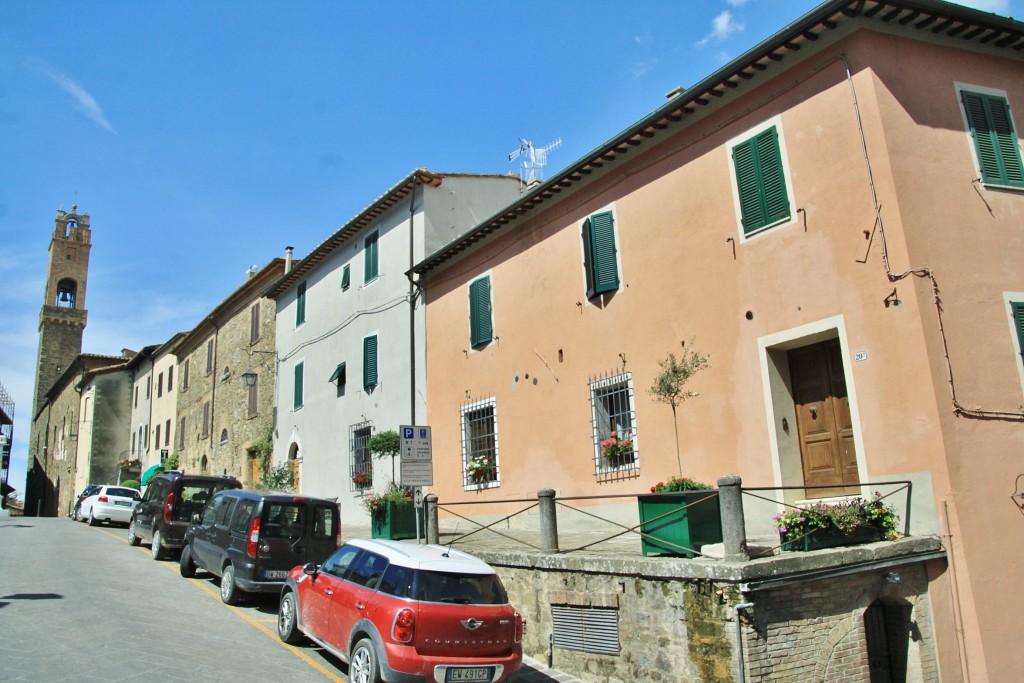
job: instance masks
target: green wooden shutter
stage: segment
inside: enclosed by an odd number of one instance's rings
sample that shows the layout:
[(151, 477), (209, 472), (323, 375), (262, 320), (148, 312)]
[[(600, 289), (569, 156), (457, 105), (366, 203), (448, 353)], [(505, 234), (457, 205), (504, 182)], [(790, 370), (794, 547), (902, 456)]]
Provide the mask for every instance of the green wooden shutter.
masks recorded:
[(616, 256), (617, 252), (615, 240), (613, 215), (610, 211), (593, 215), (590, 219), (592, 256), (594, 271), (593, 275), (594, 289), (594, 294), (617, 290), (619, 286)]
[(490, 277), (484, 277), (471, 282), (469, 290), (470, 322), (471, 328), (471, 345), (475, 347), (487, 343), (493, 339), (493, 332), (490, 287)]
[(346, 290), (350, 287), (350, 266), (346, 264), (343, 268), (341, 283), (341, 289)]
[(1018, 341), (1018, 346), (1021, 350), (1022, 363), (1024, 360), (1024, 302), (1011, 302), (1012, 313), (1014, 320), (1014, 329), (1016, 330)]
[(364, 243), (364, 283), (369, 282), (378, 276), (378, 233), (375, 232), (365, 238)]
[(790, 214), (786, 183), (782, 163), (777, 130), (774, 126), (733, 148), (733, 156), (744, 235), (787, 218)]
[(378, 344), (376, 335), (372, 335), (364, 338), (363, 349), (363, 384), (365, 388), (376, 386), (378, 382), (378, 377), (377, 356)]
[(305, 322), (306, 285), (306, 281), (298, 284), (296, 306), (296, 326), (300, 325)]
[(297, 410), (303, 406), (303, 379), (304, 375), (303, 368), (303, 363), (299, 362), (294, 367), (293, 408)]
[(1016, 134), (1014, 130), (1007, 100), (1002, 97), (971, 92), (964, 90), (961, 94), (977, 153), (983, 181), (988, 183), (1020, 187), (1024, 187), (1024, 172)]

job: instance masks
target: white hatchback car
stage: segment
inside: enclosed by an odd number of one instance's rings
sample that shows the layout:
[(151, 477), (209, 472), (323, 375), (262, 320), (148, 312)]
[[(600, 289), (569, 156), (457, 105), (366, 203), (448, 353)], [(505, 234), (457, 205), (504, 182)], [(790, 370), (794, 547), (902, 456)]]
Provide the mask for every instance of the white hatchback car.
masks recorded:
[(110, 485), (104, 485), (82, 501), (80, 509), (80, 520), (87, 520), (90, 525), (94, 526), (102, 522), (128, 524), (134, 509), (141, 499), (141, 494), (137, 489)]

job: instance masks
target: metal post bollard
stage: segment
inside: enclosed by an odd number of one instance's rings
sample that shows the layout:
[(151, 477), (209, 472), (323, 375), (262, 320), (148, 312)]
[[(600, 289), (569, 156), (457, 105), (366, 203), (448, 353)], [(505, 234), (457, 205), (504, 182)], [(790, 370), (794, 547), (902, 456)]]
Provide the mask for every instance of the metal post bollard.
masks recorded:
[(431, 544), (439, 544), (439, 539), (438, 512), (437, 505), (438, 497), (434, 494), (428, 494), (424, 499), (426, 526), (426, 543)]
[(717, 480), (719, 493), (720, 511), (723, 534), (724, 557), (725, 561), (741, 562), (749, 560), (742, 500), (742, 479), (736, 474), (726, 474)]
[(546, 488), (538, 491), (541, 535), (541, 550), (548, 552), (558, 552), (559, 548), (558, 541), (557, 519), (555, 501), (556, 493), (554, 489)]

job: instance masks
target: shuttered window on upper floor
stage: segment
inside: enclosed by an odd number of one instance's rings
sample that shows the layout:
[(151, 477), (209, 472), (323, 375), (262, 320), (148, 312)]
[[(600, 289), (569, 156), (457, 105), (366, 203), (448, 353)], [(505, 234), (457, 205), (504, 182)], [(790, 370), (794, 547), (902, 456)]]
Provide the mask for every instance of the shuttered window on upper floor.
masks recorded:
[(1014, 329), (1016, 333), (1021, 362), (1024, 363), (1024, 302), (1018, 301), (1014, 302), (1010, 302), (1012, 312)]
[(1024, 188), (1024, 172), (1018, 140), (1014, 127), (1007, 98), (998, 95), (961, 90), (961, 97), (974, 145), (982, 181), (988, 184)]
[(589, 216), (583, 223), (582, 238), (584, 249), (584, 267), (586, 275), (587, 299), (591, 298), (599, 294), (618, 290), (619, 284), (614, 220), (612, 211), (606, 211)]
[(376, 335), (372, 335), (364, 338), (363, 343), (363, 382), (364, 388), (370, 388), (378, 385), (378, 340)]
[(364, 283), (368, 283), (378, 277), (379, 273), (379, 255), (378, 251), (379, 233), (375, 231), (364, 238)]
[(471, 345), (475, 347), (488, 343), (493, 339), (492, 304), (491, 299), (490, 276), (485, 276), (473, 281), (469, 288), (469, 299), (470, 321)]
[(304, 399), (303, 393), (304, 389), (304, 362), (297, 362), (294, 367), (293, 402), (293, 409), (297, 410), (303, 407)]
[(791, 214), (777, 127), (772, 126), (733, 147), (732, 152), (743, 233), (747, 235), (790, 218)]
[(300, 282), (297, 288), (296, 303), (296, 319), (295, 323), (297, 327), (305, 322), (306, 316), (306, 282)]

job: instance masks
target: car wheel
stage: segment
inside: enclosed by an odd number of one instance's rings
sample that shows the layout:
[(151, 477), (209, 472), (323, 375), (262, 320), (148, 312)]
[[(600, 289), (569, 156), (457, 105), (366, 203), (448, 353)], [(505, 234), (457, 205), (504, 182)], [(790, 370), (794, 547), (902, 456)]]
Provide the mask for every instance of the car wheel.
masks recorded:
[(130, 546), (138, 546), (140, 543), (140, 539), (136, 532), (136, 523), (133, 519), (129, 524), (128, 531), (127, 541)]
[(302, 639), (302, 635), (297, 626), (297, 603), (295, 593), (289, 592), (284, 594), (280, 602), (278, 620), (278, 633), (281, 640), (286, 643), (291, 644), (296, 644)]
[(186, 544), (182, 549), (179, 564), (180, 575), (185, 578), (193, 578), (196, 573), (196, 566), (191, 556), (190, 546)]
[(91, 526), (96, 526), (100, 523), (94, 516), (93, 512), (90, 508), (88, 519), (88, 524)]
[(349, 676), (351, 683), (380, 683), (381, 679), (377, 662), (376, 652), (370, 639), (364, 638), (357, 643), (351, 654), (349, 668)]
[(220, 585), (220, 593), (222, 601), (226, 604), (230, 605), (234, 605), (239, 602), (241, 590), (237, 588), (234, 577), (235, 571), (232, 565), (228, 564), (224, 569)]
[(151, 545), (151, 553), (154, 560), (162, 560), (166, 558), (166, 550), (163, 546), (162, 541), (162, 535), (159, 529), (154, 529)]

